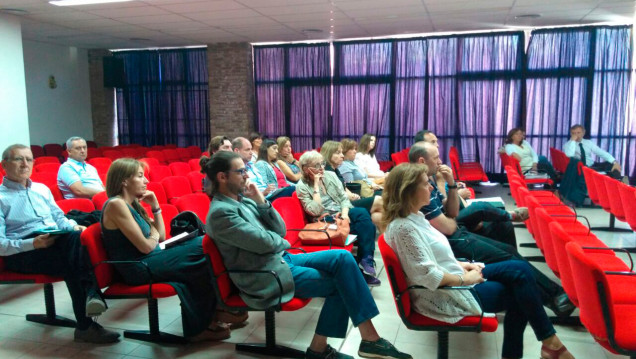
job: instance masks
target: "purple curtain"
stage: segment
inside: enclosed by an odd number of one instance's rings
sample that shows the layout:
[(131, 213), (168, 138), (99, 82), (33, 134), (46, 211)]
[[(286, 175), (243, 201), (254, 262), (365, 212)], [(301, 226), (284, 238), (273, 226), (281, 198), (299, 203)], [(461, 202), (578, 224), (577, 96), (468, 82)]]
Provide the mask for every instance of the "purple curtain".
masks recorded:
[(175, 144), (181, 147), (193, 145), (205, 148), (210, 136), (208, 76), (207, 67), (207, 49), (190, 49), (147, 51), (135, 51), (117, 52), (114, 56), (124, 61), (126, 85), (117, 90), (117, 120), (120, 144), (136, 143), (146, 146), (168, 144)]

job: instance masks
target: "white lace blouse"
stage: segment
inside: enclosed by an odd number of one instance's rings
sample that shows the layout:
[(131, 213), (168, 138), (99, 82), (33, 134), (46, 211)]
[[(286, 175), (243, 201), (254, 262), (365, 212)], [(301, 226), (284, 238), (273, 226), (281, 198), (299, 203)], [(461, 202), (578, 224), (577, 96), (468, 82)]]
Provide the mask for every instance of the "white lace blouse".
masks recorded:
[(437, 290), (442, 280), (444, 273), (457, 274), (464, 274), (463, 269), (456, 260), (446, 237), (430, 225), (422, 213), (418, 212), (407, 217), (393, 220), (389, 225), (385, 233), (385, 239), (387, 243), (396, 253), (402, 265), (408, 285), (420, 285), (429, 289), (411, 289), (412, 304), (416, 312), (431, 318), (448, 323), (456, 323), (464, 317), (471, 315), (478, 315), (482, 312), (477, 301), (469, 291), (461, 290)]

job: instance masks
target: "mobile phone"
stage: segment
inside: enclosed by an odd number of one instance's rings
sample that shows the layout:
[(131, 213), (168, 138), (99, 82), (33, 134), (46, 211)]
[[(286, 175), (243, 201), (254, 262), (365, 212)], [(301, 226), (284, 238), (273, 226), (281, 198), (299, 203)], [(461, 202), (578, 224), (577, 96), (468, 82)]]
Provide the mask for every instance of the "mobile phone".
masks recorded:
[(326, 216), (322, 219), (327, 223), (335, 223), (335, 218), (331, 215), (327, 215), (329, 216)]

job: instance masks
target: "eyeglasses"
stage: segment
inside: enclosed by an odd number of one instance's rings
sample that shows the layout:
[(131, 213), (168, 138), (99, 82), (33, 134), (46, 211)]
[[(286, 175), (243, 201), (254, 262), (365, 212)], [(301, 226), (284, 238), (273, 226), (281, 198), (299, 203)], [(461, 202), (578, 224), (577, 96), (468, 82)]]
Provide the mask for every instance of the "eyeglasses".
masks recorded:
[(16, 163), (21, 163), (25, 161), (28, 163), (32, 163), (34, 160), (33, 158), (27, 157), (12, 157), (14, 158), (10, 158), (9, 160)]
[(238, 174), (242, 176), (245, 176), (248, 172), (247, 168), (240, 168), (242, 169), (230, 170), (227, 172), (233, 172)]
[(307, 165), (308, 169), (309, 168), (318, 169), (316, 170), (324, 169), (326, 166), (326, 162), (322, 162), (317, 164), (316, 164), (312, 166)]

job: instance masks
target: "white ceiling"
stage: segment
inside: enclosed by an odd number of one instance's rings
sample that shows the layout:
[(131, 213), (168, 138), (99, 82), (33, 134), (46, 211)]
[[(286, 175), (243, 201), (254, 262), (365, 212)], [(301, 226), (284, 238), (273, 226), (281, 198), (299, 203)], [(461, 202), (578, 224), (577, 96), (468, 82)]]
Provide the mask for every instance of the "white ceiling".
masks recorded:
[[(119, 3), (65, 7), (50, 5), (47, 0), (0, 0), (0, 9), (20, 9), (28, 12), (20, 17), (24, 39), (85, 48), (136, 48), (199, 45), (221, 42), (268, 42), (337, 39), (440, 32), (485, 30), (607, 22), (616, 23), (633, 23), (636, 2), (632, 0), (142, 0)], [(539, 19), (518, 19), (514, 17), (524, 14), (541, 14)], [(317, 29), (320, 33), (309, 33), (303, 29)]]

